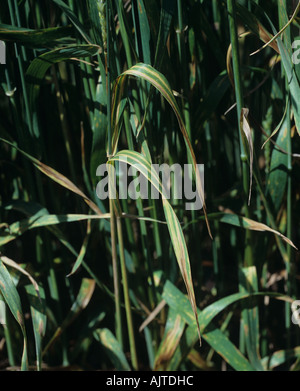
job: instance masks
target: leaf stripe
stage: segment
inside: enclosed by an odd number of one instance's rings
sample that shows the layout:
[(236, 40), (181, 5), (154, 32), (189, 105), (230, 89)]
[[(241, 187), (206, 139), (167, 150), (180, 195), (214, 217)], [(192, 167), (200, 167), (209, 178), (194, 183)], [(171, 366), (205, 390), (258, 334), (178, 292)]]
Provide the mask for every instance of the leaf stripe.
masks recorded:
[[(194, 314), (196, 321), (199, 338), (201, 345), (201, 337), (197, 314), (197, 309), (191, 274), (190, 261), (184, 237), (179, 221), (172, 207), (167, 198), (162, 197), (163, 207), (171, 239), (175, 254), (187, 291), (188, 295)], [(138, 152), (125, 150), (118, 153), (108, 161), (123, 161), (133, 166), (146, 177), (148, 181), (152, 183), (163, 197), (163, 189), (157, 173), (153, 172), (155, 181), (152, 180), (152, 175), (151, 166), (146, 157), (139, 153)]]
[(203, 206), (203, 210), (208, 231), (211, 238), (212, 236), (207, 215), (203, 189), (195, 155), (182, 118), (177, 104), (169, 84), (163, 75), (148, 64), (139, 63), (124, 72), (116, 79), (113, 90), (112, 99), (112, 110), (111, 119), (113, 131), (112, 140), (112, 155), (116, 154), (119, 135), (119, 129), (118, 124), (119, 120), (118, 116), (123, 89), (126, 76), (134, 76), (145, 80), (152, 84), (165, 98), (171, 106), (177, 118), (180, 129), (185, 140), (188, 152), (192, 159), (196, 180), (196, 187)]

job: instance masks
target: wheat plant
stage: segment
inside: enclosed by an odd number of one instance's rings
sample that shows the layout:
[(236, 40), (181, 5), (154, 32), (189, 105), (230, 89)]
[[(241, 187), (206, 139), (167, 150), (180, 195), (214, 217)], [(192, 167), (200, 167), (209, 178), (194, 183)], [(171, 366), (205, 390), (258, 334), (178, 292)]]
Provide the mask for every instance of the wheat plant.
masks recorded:
[[(299, 254), (300, 168), (299, 163), (300, 105), (299, 2), (292, 0), (19, 0), (2, 0), (0, 7), (0, 55), (5, 50), (5, 62), (0, 68), (0, 370), (88, 370), (245, 371), (300, 370), (299, 299)], [(203, 208), (189, 210), (183, 197), (166, 197), (162, 176), (149, 174), (153, 165), (190, 165), (189, 180)], [(114, 174), (126, 162), (137, 185), (146, 177), (146, 188), (154, 187), (158, 199), (121, 197), (116, 191), (122, 177)], [(108, 198), (100, 198), (96, 188), (102, 178), (99, 167), (106, 168)], [(175, 188), (175, 175), (170, 175), (170, 189)], [(201, 163), (204, 167), (204, 182), (199, 170)]]

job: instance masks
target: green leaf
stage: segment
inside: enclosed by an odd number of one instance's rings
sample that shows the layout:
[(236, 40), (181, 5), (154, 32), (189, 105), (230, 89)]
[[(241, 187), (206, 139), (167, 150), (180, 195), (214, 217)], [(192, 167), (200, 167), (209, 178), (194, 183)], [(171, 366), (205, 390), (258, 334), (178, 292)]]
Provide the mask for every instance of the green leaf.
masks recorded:
[(98, 329), (94, 332), (94, 336), (99, 343), (104, 347), (105, 351), (113, 364), (116, 370), (123, 371), (130, 371), (130, 367), (123, 351), (119, 343), (115, 337), (109, 329)]
[(39, 285), (39, 296), (37, 293), (33, 285), (26, 285), (25, 288), (29, 302), (32, 320), (35, 342), (36, 353), (37, 365), (37, 370), (40, 371), (42, 363), (42, 340), (45, 334), (46, 329), (47, 317), (45, 313), (45, 293), (43, 287)]
[[(251, 363), (255, 369), (259, 371), (263, 370), (263, 365), (262, 367), (259, 351), (259, 318), (258, 307), (251, 298), (246, 301), (242, 300), (242, 322), (248, 356)], [(241, 269), (239, 275), (239, 284), (241, 293), (254, 293), (258, 291), (258, 286), (257, 275), (255, 265), (250, 267), (246, 267)]]
[(293, 110), (296, 127), (299, 136), (300, 134), (300, 107), (299, 103), (300, 99), (300, 87), (299, 83), (292, 61), (291, 56), (289, 56), (289, 52), (280, 39), (277, 40), (280, 52), (283, 65), (285, 70), (290, 92), (292, 107), (293, 105)]
[[(300, 99), (300, 88), (299, 81), (296, 74), (294, 65), (292, 62), (292, 52), (291, 43), (288, 44), (288, 47), (285, 46), (280, 37), (276, 37), (276, 44), (274, 40), (269, 45), (274, 48), (275, 44), (277, 48), (275, 48), (280, 54), (282, 63), (286, 74), (286, 78), (288, 82), (293, 110), (296, 127), (298, 133), (300, 136), (300, 107), (299, 103)], [(275, 38), (278, 34), (271, 20), (266, 13), (264, 13), (273, 31)], [(295, 17), (295, 13), (299, 10), (300, 4), (298, 4), (295, 10), (293, 17)], [(240, 4), (238, 8), (243, 8)], [(269, 42), (269, 40), (265, 40), (265, 42)], [(247, 12), (244, 8), (244, 12), (247, 13)], [(258, 23), (257, 19), (255, 23)], [(256, 7), (259, 9), (259, 6)]]
[(284, 364), (292, 359), (300, 357), (300, 346), (298, 346), (292, 349), (280, 350), (273, 353), (269, 356), (263, 358), (262, 360), (262, 364), (265, 369), (265, 370), (272, 369), (273, 369), (280, 365)]
[(137, 0), (137, 5), (136, 5), (138, 12), (140, 35), (142, 37), (141, 42), (143, 54), (139, 53), (139, 58), (143, 58), (143, 62), (147, 64), (151, 64), (151, 54), (150, 41), (151, 37), (149, 24), (147, 14), (143, 0)]
[(94, 186), (96, 186), (96, 178), (95, 174), (98, 166), (106, 162), (107, 158), (106, 150), (102, 147), (106, 144), (107, 130), (107, 118), (106, 109), (107, 101), (105, 81), (102, 77), (99, 78), (96, 90), (96, 102), (99, 102), (99, 106), (95, 107), (93, 121), (92, 125), (93, 135), (93, 139), (91, 155), (90, 162), (90, 175)]
[(277, 214), (281, 205), (286, 189), (287, 180), (288, 176), (288, 155), (281, 150), (287, 151), (288, 149), (289, 137), (287, 129), (287, 123), (288, 119), (287, 114), (280, 128), (272, 154), (271, 159), (270, 168), (270, 172), (268, 176), (267, 183), (266, 195), (269, 196), (273, 208), (275, 213)]
[(87, 42), (91, 42), (90, 38), (89, 37), (86, 32), (86, 30), (84, 26), (79, 20), (70, 7), (65, 3), (61, 0), (52, 0), (55, 4), (61, 8), (61, 9), (70, 20), (75, 27), (79, 32), (81, 35)]
[(79, 58), (83, 58), (93, 56), (99, 52), (99, 46), (90, 44), (73, 44), (65, 47), (61, 47), (45, 53), (34, 59), (31, 63), (26, 72), (26, 79), (29, 84), (28, 93), (31, 110), (35, 107), (38, 96), (40, 85), (49, 67), (55, 64), (63, 61), (72, 60), (76, 60)]
[[(219, 354), (221, 355), (226, 362), (236, 370), (241, 371), (253, 371), (254, 369), (249, 362), (235, 346), (225, 335), (225, 334), (214, 325), (212, 321), (213, 317), (217, 315), (223, 308), (214, 307), (211, 305), (205, 309), (211, 308), (214, 311), (208, 311), (200, 313), (198, 309), (199, 321), (203, 339)], [(186, 322), (189, 326), (186, 331), (187, 339), (187, 344), (191, 349), (197, 340), (197, 336), (195, 320), (192, 312), (188, 306), (187, 308), (188, 300), (169, 280), (164, 286), (163, 297), (171, 308), (179, 314)]]
[(253, 168), (253, 145), (252, 134), (250, 126), (247, 118), (249, 113), (249, 109), (243, 108), (241, 109), (240, 120), (240, 127), (241, 137), (244, 148), (249, 164), (250, 171), (249, 178), (250, 176), (249, 192), (248, 201), (248, 205), (250, 205), (251, 195), (252, 186)]
[(81, 265), (85, 256), (87, 249), (89, 239), (91, 232), (91, 222), (92, 221), (88, 220), (87, 227), (87, 232), (82, 245), (79, 253), (75, 263), (71, 271), (67, 276), (68, 277), (69, 277), (75, 273)]
[(0, 292), (4, 300), (5, 301), (14, 317), (19, 324), (21, 328), (23, 336), (23, 350), (21, 366), (21, 370), (28, 371), (27, 342), (27, 338), (22, 309), (20, 298), (16, 288), (4, 264), (0, 257)]
[(98, 8), (97, 6), (98, 0), (88, 0), (87, 2), (89, 19), (91, 24), (91, 31), (92, 37), (94, 42), (102, 47), (103, 47), (101, 28), (100, 20)]
[[(236, 5), (237, 13), (245, 25), (247, 25), (250, 30), (256, 35), (265, 43), (269, 42), (273, 37), (267, 30), (259, 20), (256, 15), (258, 13), (262, 14), (263, 10), (255, 3), (254, 8), (251, 13), (245, 6), (241, 4), (242, 2), (241, 0), (237, 0)], [(274, 41), (269, 45), (279, 54), (279, 50), (276, 42)]]
[(71, 215), (49, 215), (51, 214), (44, 215), (40, 215), (40, 211), (39, 213), (27, 219), (22, 220), (14, 223), (10, 225), (4, 235), (5, 236), (0, 236), (0, 246), (1, 246), (19, 237), (27, 231), (35, 228), (46, 227), (63, 223), (77, 222), (82, 221), (94, 219), (98, 220), (103, 218), (105, 219), (109, 219), (110, 215), (109, 213), (101, 215)]
[(139, 63), (122, 73), (116, 80), (113, 87), (112, 104), (112, 127), (113, 131), (111, 143), (112, 147), (112, 155), (116, 154), (119, 137), (119, 130), (121, 106), (121, 102), (124, 89), (124, 84), (128, 76), (132, 76), (147, 81), (158, 90), (171, 106), (175, 114), (187, 148), (188, 157), (191, 157), (196, 179), (196, 186), (203, 208), (206, 223), (209, 235), (212, 237), (207, 216), (204, 194), (204, 187), (201, 181), (200, 174), (197, 165), (195, 154), (193, 149), (186, 129), (185, 124), (174, 96), (171, 88), (168, 82), (164, 76), (150, 65)]
[[(166, 45), (167, 39), (169, 35), (172, 21), (176, 8), (176, 3), (171, 0), (163, 0), (161, 10), (159, 30), (158, 34), (156, 47), (154, 64), (155, 68), (160, 69), (162, 62), (164, 58), (164, 54), (166, 49)], [(152, 5), (151, 9), (147, 11), (147, 15), (150, 11), (150, 19), (151, 17), (151, 12), (155, 13), (154, 12), (155, 7)], [(148, 0), (145, 5), (148, 7)], [(153, 20), (152, 23), (154, 24), (156, 21)]]
[(257, 231), (265, 231), (273, 233), (278, 236), (291, 246), (297, 249), (297, 248), (292, 241), (279, 232), (271, 228), (264, 224), (245, 217), (241, 216), (231, 213), (226, 213), (220, 212), (222, 213), (214, 213), (208, 214), (208, 220), (216, 220), (220, 222), (228, 224), (246, 229)]
[(20, 44), (34, 49), (58, 45), (74, 43), (74, 38), (71, 38), (70, 35), (73, 29), (69, 26), (59, 27), (54, 27), (43, 29), (30, 29), (22, 28), (15, 26), (0, 24), (0, 39), (4, 41), (8, 41)]
[[(265, 296), (287, 302), (292, 303), (293, 299), (280, 293), (270, 292), (255, 292), (251, 293), (245, 292), (239, 292), (218, 300), (208, 306), (201, 312), (198, 309), (198, 318), (203, 339), (212, 346), (215, 351), (219, 354), (236, 370), (255, 370), (249, 362), (224, 334), (224, 333), (215, 326), (213, 322), (214, 318), (230, 305), (231, 305), (239, 301), (254, 297)], [(193, 313), (188, 305), (188, 300), (169, 280), (165, 283), (162, 297), (186, 322), (192, 329), (188, 338), (190, 348), (193, 346), (197, 339), (196, 326)]]

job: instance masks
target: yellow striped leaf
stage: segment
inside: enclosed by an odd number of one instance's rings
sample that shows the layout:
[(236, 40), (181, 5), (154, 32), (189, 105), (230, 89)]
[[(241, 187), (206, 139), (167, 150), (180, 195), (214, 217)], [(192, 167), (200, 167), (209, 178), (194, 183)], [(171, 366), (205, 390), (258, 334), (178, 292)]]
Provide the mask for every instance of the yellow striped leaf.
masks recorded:
[(150, 65), (142, 63), (138, 63), (121, 74), (116, 80), (114, 84), (112, 96), (112, 109), (111, 120), (113, 132), (111, 141), (112, 149), (112, 155), (116, 154), (118, 143), (120, 130), (119, 128), (121, 108), (121, 100), (124, 90), (125, 82), (129, 76), (132, 76), (147, 81), (158, 90), (171, 106), (175, 114), (181, 131), (185, 141), (188, 153), (192, 160), (196, 179), (196, 186), (201, 202), (202, 202), (206, 223), (210, 237), (212, 237), (206, 211), (203, 189), (195, 155), (185, 125), (175, 98), (171, 88), (166, 78), (159, 72)]
[(116, 155), (109, 160), (109, 162), (117, 161), (126, 163), (134, 167), (159, 191), (162, 196), (163, 208), (168, 228), (175, 254), (184, 283), (185, 283), (188, 295), (195, 317), (197, 325), (200, 343), (201, 343), (200, 329), (197, 314), (197, 309), (193, 285), (192, 280), (189, 256), (183, 232), (179, 221), (172, 207), (167, 198), (158, 174), (152, 169), (150, 164), (146, 157), (139, 153), (134, 151), (125, 150), (117, 153)]

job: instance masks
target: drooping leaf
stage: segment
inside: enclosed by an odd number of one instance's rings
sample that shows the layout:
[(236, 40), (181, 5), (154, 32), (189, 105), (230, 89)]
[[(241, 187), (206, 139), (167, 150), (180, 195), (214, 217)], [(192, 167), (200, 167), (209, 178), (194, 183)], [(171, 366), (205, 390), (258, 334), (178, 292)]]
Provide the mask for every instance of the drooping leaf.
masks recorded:
[[(290, 19), (291, 20), (286, 21), (286, 23), (284, 27), (277, 33), (267, 42), (259, 49), (252, 53), (252, 55), (256, 54), (265, 48), (273, 43), (276, 39), (282, 35), (285, 30), (289, 27), (297, 15), (300, 9), (300, 4), (299, 2), (293, 14)], [(281, 4), (283, 3), (278, 2)]]
[(13, 260), (5, 256), (1, 256), (1, 259), (3, 263), (13, 268), (18, 271), (22, 274), (26, 276), (30, 281), (36, 292), (36, 294), (39, 298), (39, 287), (36, 281), (32, 276), (30, 273), (29, 273)]
[(0, 39), (4, 41), (8, 41), (20, 44), (34, 49), (41, 48), (58, 45), (58, 44), (62, 45), (67, 43), (71, 44), (74, 43), (74, 38), (69, 37), (72, 33), (73, 28), (69, 26), (59, 27), (54, 27), (43, 29), (36, 30), (23, 28), (18, 27), (4, 24), (0, 24)]
[(149, 65), (141, 63), (139, 63), (122, 73), (116, 80), (113, 87), (112, 110), (112, 127), (113, 131), (112, 138), (112, 156), (116, 153), (119, 137), (120, 105), (121, 99), (124, 89), (124, 84), (128, 76), (133, 76), (139, 79), (147, 81), (158, 90), (171, 106), (175, 114), (187, 148), (188, 157), (191, 157), (195, 176), (196, 178), (196, 186), (202, 205), (208, 231), (212, 238), (209, 224), (207, 217), (206, 207), (204, 197), (204, 189), (199, 172), (195, 155), (186, 129), (185, 124), (174, 96), (171, 88), (165, 77), (159, 72)]
[[(292, 59), (292, 53), (291, 42), (285, 43), (282, 42), (281, 38), (277, 38), (276, 41), (278, 49), (285, 72), (288, 83), (291, 99), (296, 127), (298, 134), (300, 134), (300, 109), (299, 105), (300, 95), (300, 87), (299, 82)], [(275, 36), (277, 32), (272, 21), (266, 13), (264, 14), (270, 25)], [(297, 13), (299, 9), (299, 3), (295, 10)], [(272, 46), (275, 41), (270, 45)]]
[(77, 45), (79, 44), (74, 44), (63, 47), (58, 48), (45, 53), (34, 59), (29, 66), (26, 72), (26, 78), (29, 84), (28, 92), (29, 98), (29, 102), (31, 110), (35, 108), (41, 83), (48, 69), (53, 65), (60, 62), (70, 60), (76, 60), (80, 58), (90, 57), (98, 53), (100, 49), (98, 45), (87, 44)]
[[(265, 43), (269, 42), (273, 37), (273, 35), (269, 32), (267, 30), (262, 24), (256, 16), (256, 9), (259, 9), (258, 5), (255, 5), (256, 8), (251, 12), (244, 6), (240, 0), (238, 0), (236, 3), (237, 14), (239, 15), (241, 19), (248, 27), (251, 31), (259, 37), (261, 41)], [(279, 49), (276, 42), (272, 41), (269, 45), (278, 53), (279, 53)]]
[(46, 165), (30, 155), (19, 148), (7, 140), (0, 138), (0, 140), (6, 143), (18, 151), (30, 161), (34, 164), (34, 166), (47, 176), (57, 183), (78, 195), (84, 199), (84, 200), (90, 207), (93, 211), (102, 216), (102, 213), (96, 204), (91, 200), (71, 181), (66, 177), (52, 168)]
[(194, 312), (199, 333), (199, 338), (201, 343), (200, 330), (197, 320), (197, 314), (196, 303), (192, 279), (189, 256), (185, 240), (180, 223), (174, 211), (167, 198), (166, 192), (162, 185), (157, 172), (151, 168), (151, 165), (144, 155), (134, 151), (127, 151), (129, 150), (119, 152), (109, 159), (109, 162), (117, 161), (126, 163), (136, 168), (154, 187), (162, 196), (162, 199), (165, 217), (167, 222), (169, 233), (176, 257), (188, 294), (191, 305)]
[(248, 152), (247, 153), (249, 159), (250, 175), (249, 193), (248, 200), (248, 205), (250, 205), (251, 195), (252, 186), (253, 166), (253, 145), (252, 134), (250, 126), (247, 118), (249, 113), (249, 109), (243, 108), (242, 109), (240, 117), (241, 127), (240, 125), (241, 133), (241, 137), (243, 142), (244, 148), (244, 150)]
[(274, 230), (265, 224), (258, 222), (248, 218), (231, 213), (226, 213), (220, 212), (222, 213), (212, 213), (207, 215), (210, 220), (217, 220), (223, 223), (229, 224), (235, 226), (256, 231), (265, 231), (273, 233), (282, 239), (291, 246), (297, 250), (297, 248), (293, 242), (278, 231)]

